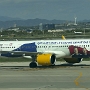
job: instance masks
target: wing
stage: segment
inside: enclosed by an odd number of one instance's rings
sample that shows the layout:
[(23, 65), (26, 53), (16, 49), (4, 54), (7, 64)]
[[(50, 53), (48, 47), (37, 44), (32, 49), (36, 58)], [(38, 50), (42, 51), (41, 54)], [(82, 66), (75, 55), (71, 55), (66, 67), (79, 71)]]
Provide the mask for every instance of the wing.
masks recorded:
[(66, 55), (66, 53), (62, 51), (50, 51), (38, 52), (33, 52), (21, 51), (3, 51), (1, 52), (2, 54), (9, 53), (12, 55), (16, 55), (25, 56), (30, 56), (40, 54), (55, 54), (57, 58), (61, 57), (65, 57)]
[(41, 52), (33, 52), (21, 51), (0, 51), (2, 54), (11, 53), (11, 55), (26, 55), (27, 56), (36, 55), (40, 53), (41, 55)]

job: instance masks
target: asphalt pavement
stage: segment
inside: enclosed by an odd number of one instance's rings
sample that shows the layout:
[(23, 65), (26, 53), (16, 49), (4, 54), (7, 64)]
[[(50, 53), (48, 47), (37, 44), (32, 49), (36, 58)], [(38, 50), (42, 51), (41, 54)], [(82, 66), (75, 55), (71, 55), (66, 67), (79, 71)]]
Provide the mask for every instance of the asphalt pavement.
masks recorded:
[(28, 64), (30, 63), (28, 62), (12, 62), (4, 63), (0, 63), (0, 90), (89, 90), (90, 88), (90, 62), (88, 61), (84, 61), (78, 64), (71, 65), (66, 63), (67, 62), (58, 62), (57, 61), (56, 66), (45, 67), (39, 66), (36, 68), (29, 68)]

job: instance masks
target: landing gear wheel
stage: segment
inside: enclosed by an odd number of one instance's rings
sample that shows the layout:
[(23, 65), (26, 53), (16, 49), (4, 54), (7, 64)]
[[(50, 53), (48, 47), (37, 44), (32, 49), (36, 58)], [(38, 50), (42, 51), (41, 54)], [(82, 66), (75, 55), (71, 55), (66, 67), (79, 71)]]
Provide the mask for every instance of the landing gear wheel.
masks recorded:
[(55, 64), (50, 65), (53, 66), (55, 66)]
[(31, 62), (29, 65), (30, 68), (34, 68), (37, 67), (37, 63), (35, 62)]

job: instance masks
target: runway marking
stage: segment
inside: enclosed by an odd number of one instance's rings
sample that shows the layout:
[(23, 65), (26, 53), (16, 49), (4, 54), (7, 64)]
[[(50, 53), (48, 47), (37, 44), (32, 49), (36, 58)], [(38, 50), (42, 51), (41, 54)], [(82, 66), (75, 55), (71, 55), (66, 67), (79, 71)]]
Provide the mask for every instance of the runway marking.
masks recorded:
[(82, 76), (82, 73), (80, 72), (79, 76), (76, 78), (74, 82), (75, 82), (76, 86), (79, 86), (79, 80)]
[(82, 77), (82, 73), (81, 71), (79, 75), (74, 81), (76, 86), (80, 86), (78, 87), (83, 88), (87, 90), (90, 90), (90, 89), (80, 85), (79, 83), (79, 79)]

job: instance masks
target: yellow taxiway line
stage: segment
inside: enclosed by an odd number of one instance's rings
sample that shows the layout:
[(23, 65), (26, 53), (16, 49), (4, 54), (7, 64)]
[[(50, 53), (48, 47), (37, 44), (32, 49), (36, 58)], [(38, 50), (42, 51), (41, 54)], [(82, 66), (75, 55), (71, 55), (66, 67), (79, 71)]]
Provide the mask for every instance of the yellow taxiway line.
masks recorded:
[(74, 80), (75, 85), (81, 87), (79, 88), (83, 88), (87, 90), (90, 90), (90, 89), (87, 88), (83, 86), (81, 86), (79, 80), (82, 76), (82, 72), (80, 72), (78, 77)]

